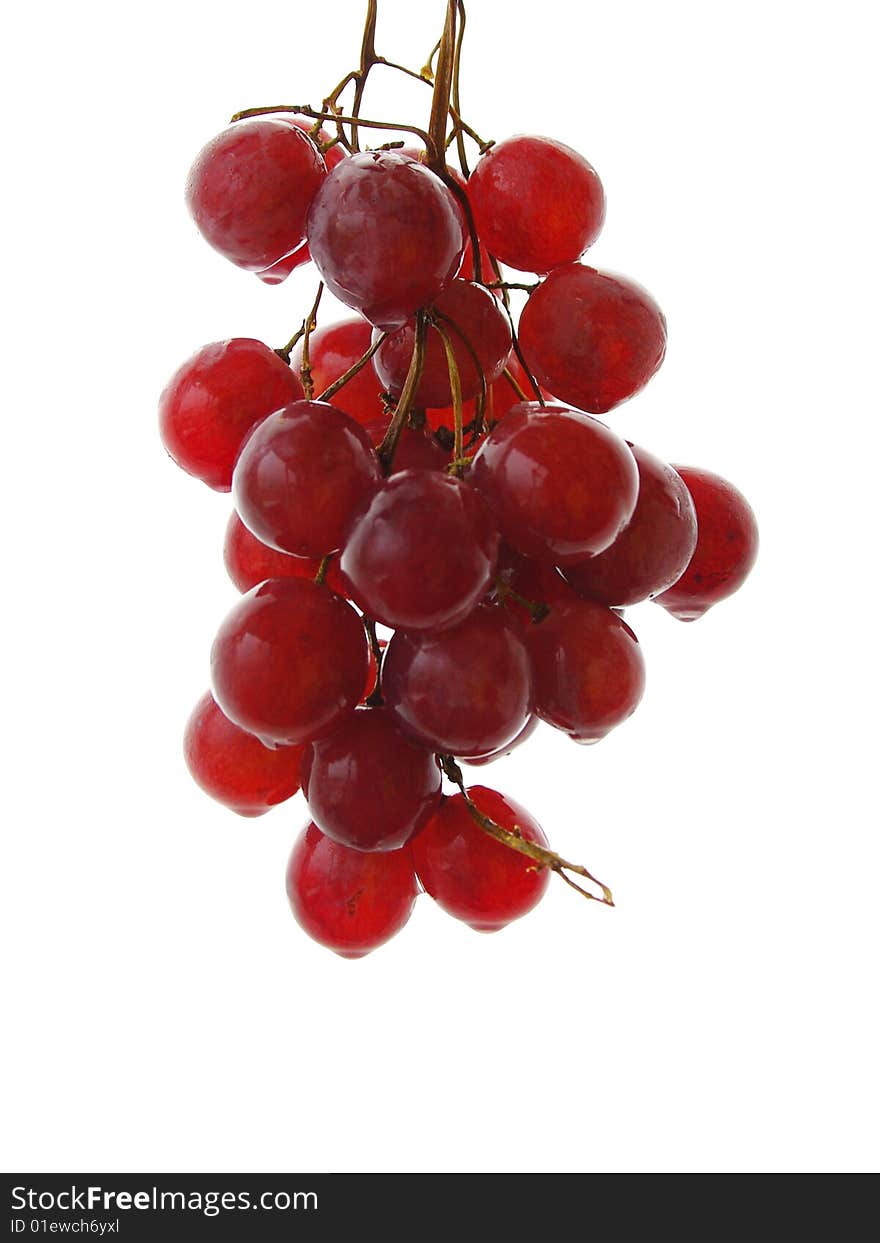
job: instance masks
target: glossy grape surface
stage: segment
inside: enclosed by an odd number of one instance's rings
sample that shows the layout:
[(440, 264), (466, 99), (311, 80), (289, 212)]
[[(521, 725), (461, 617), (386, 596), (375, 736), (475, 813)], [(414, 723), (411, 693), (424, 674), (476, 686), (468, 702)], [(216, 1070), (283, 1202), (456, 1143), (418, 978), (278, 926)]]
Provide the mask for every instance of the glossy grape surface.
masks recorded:
[(303, 929), (315, 940), (346, 958), (359, 958), (384, 944), (407, 923), (419, 890), (409, 850), (367, 853), (351, 849), (328, 838), (313, 824), (309, 824), (296, 841), (287, 869), (287, 893), (293, 914)]
[(204, 346), (177, 370), (162, 392), (159, 403), (160, 434), (167, 452), (182, 469), (219, 491), (230, 491), (234, 465), (251, 430), (272, 412), (303, 396), (299, 377), (266, 345), (254, 339), (237, 338)]
[(386, 851), (400, 848), (427, 822), (441, 801), (441, 774), (433, 754), (404, 735), (386, 707), (362, 708), (343, 719), (330, 735), (310, 745), (302, 769), (303, 787), (313, 819), (325, 834), (346, 846), (365, 851)]
[(596, 742), (631, 715), (641, 698), (645, 681), (644, 662), (636, 636), (620, 617), (604, 605), (588, 600), (574, 600), (555, 605), (543, 621), (530, 627), (526, 633), (532, 663), (535, 710), (538, 716), (580, 742)]
[(607, 549), (628, 521), (636, 504), (638, 477), (635, 461), (625, 442), (596, 420), (561, 406), (542, 407), (535, 403), (522, 403), (514, 407), (493, 430), (476, 455), (469, 478), (490, 504), (504, 540), (524, 555), (557, 563), (581, 559)]
[[(489, 836), (474, 821), (461, 794), (444, 800), (438, 812), (412, 843), (411, 848), (417, 874), (427, 892), (448, 913), (481, 931), (495, 931), (529, 912), (545, 893), (550, 878), (546, 869), (537, 870), (533, 860)], [(474, 786), (467, 791), (477, 808), (501, 827), (511, 831), (518, 829), (522, 837), (546, 847), (548, 843), (539, 824), (517, 802), (486, 787)]]
[(224, 716), (210, 693), (206, 692), (196, 705), (189, 719), (184, 736), (184, 756), (192, 777), (209, 796), (241, 815), (251, 817), (262, 815), (272, 807), (292, 797), (300, 787), (300, 768), (304, 752), (303, 747), (284, 747), (269, 749), (255, 737), (239, 728)]
[(401, 726), (411, 736), (437, 752), (459, 756), (482, 755), (503, 748), (523, 730), (531, 710), (531, 666), (520, 626), (495, 605), (482, 605), (457, 626), (438, 634), (397, 632), (390, 641), (383, 664), (382, 683), (385, 702)]
[(357, 514), (367, 505), (381, 478), (379, 463), (366, 430), (332, 404), (302, 400), (271, 414), (251, 435), (237, 463), (233, 478), (234, 501), (238, 514), (249, 530), (265, 543), (281, 551), (304, 557), (321, 557), (339, 550)]
[(361, 619), (348, 603), (324, 586), (300, 579), (271, 579), (244, 595), (221, 625), (212, 649), (211, 662), (214, 696), (227, 718), (271, 745), (294, 745), (309, 742), (329, 731), (359, 702), (366, 684), (368, 669), (368, 642)]
[(573, 263), (553, 271), (530, 297), (520, 317), (519, 342), (528, 364), (540, 385), (561, 401), (595, 414), (607, 412), (642, 389), (661, 365), (666, 349), (666, 319), (648, 292), (630, 280)]
[(349, 156), (339, 163), (318, 191), (309, 213), (308, 239), (314, 261), (331, 292), (380, 328), (399, 327), (420, 308), (432, 303), (459, 271), (467, 235), (461, 210), (449, 188), (425, 166), (392, 151), (372, 151)]
[(297, 127), (275, 119), (257, 119), (235, 123), (220, 133), (202, 149), (190, 171), (186, 188), (187, 205), (201, 233), (216, 250), (240, 267), (257, 272), (265, 270), (299, 246), (305, 239), (307, 214), (313, 198), (327, 176), (325, 163), (315, 144)]
[(519, 134), (494, 145), (479, 161), (468, 183), (468, 192), (480, 238), (492, 254), (503, 263), (522, 271), (542, 273), (578, 259), (599, 234), (604, 220), (605, 200), (601, 181), (592, 166), (574, 150), (553, 139)]
[(756, 560), (759, 540), (757, 524), (754, 513), (743, 495), (725, 479), (708, 471), (692, 467), (676, 466), (692, 498), (697, 515), (697, 542), (692, 558), (678, 580), (654, 600), (679, 620), (692, 621), (700, 617), (713, 605), (733, 594), (744, 582)]
[(366, 512), (357, 520), (341, 556), (341, 570), (352, 599), (368, 616), (390, 627), (411, 630), (443, 629), (463, 620), (485, 594), (494, 571), (498, 547), (498, 533), (484, 501), (473, 488), (455, 478), (428, 470), (407, 470), (393, 475), (379, 488)]
[(606, 551), (583, 563), (566, 567), (565, 577), (579, 595), (597, 600), (611, 606), (628, 606), (657, 595), (679, 579), (692, 556), (697, 540), (697, 520), (690, 494), (682, 479), (673, 468), (640, 447), (632, 445), (631, 450), (639, 470), (639, 489), (636, 507), (628, 524)]

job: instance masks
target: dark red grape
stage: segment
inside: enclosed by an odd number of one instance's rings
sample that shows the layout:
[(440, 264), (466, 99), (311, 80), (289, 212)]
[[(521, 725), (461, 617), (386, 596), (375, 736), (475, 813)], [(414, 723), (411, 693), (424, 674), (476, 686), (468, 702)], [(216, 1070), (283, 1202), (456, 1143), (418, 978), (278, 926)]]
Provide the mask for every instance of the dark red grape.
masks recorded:
[(441, 774), (433, 753), (412, 742), (398, 727), (391, 713), (384, 707), (361, 708), (343, 719), (333, 731), (307, 749), (302, 769), (302, 784), (314, 821), (323, 832), (345, 846), (364, 851), (386, 851), (401, 848), (431, 817), (441, 799)]
[(638, 474), (635, 462), (625, 442), (600, 423), (586, 415), (559, 406), (542, 407), (534, 403), (522, 403), (514, 407), (491, 432), (474, 459), (469, 479), (490, 503), (504, 540), (526, 556), (560, 563), (582, 559), (606, 549), (629, 520), (637, 500)]
[(529, 659), (520, 626), (495, 605), (481, 606), (455, 627), (438, 634), (398, 631), (390, 641), (383, 664), (382, 685), (384, 700), (403, 730), (434, 751), (459, 756), (482, 755), (508, 745), (524, 728), (531, 709), (531, 683)]
[(606, 551), (585, 562), (566, 567), (565, 577), (579, 595), (597, 600), (611, 606), (628, 606), (657, 595), (679, 579), (692, 556), (697, 541), (697, 525), (693, 502), (683, 481), (673, 468), (638, 446), (630, 445), (639, 473), (639, 492), (635, 510), (628, 524)]
[(530, 297), (521, 315), (519, 333), (520, 345), (528, 364), (539, 383), (558, 399), (595, 414), (606, 412), (633, 396), (649, 381), (664, 359), (666, 344), (666, 318), (646, 290), (626, 279), (574, 263), (554, 270)]
[(381, 478), (380, 465), (365, 429), (331, 404), (304, 400), (292, 404), (266, 418), (250, 437), (236, 465), (233, 480), (235, 507), (241, 519), (252, 533), (275, 549), (304, 557), (320, 557), (339, 550), (357, 514), (366, 507)]
[(755, 515), (743, 495), (725, 479), (702, 469), (676, 466), (692, 498), (697, 516), (697, 542), (692, 558), (678, 580), (654, 600), (681, 621), (691, 621), (700, 617), (713, 605), (737, 591), (748, 575), (757, 557), (759, 537)]
[(410, 428), (403, 428), (395, 450), (391, 474), (413, 469), (444, 471), (449, 463), (451, 455), (425, 430)]
[(479, 236), (496, 259), (521, 271), (543, 273), (578, 259), (598, 235), (604, 222), (605, 200), (601, 181), (592, 166), (576, 152), (560, 142), (548, 138), (519, 135), (495, 144), (479, 161), (467, 185)]
[(206, 692), (199, 701), (189, 719), (184, 736), (184, 756), (192, 777), (207, 794), (242, 816), (251, 817), (262, 815), (272, 807), (292, 797), (300, 787), (300, 768), (305, 748), (299, 746), (268, 749), (259, 739), (239, 728), (224, 716), (210, 693)]
[(294, 917), (312, 938), (346, 958), (359, 958), (377, 948), (397, 933), (409, 919), (419, 890), (409, 850), (368, 853), (350, 849), (326, 836), (311, 822), (298, 838), (290, 858), (287, 871), (287, 892)]
[(307, 214), (312, 200), (327, 176), (325, 162), (314, 143), (300, 129), (276, 119), (257, 119), (236, 123), (220, 133), (202, 149), (189, 174), (186, 190), (187, 203), (200, 232), (213, 247), (240, 267), (257, 272), (265, 270), (298, 247), (305, 239)]
[(361, 619), (348, 603), (325, 587), (299, 578), (270, 579), (243, 596), (221, 625), (212, 648), (211, 660), (214, 695), (225, 716), (269, 745), (294, 745), (309, 742), (329, 731), (359, 702), (366, 684), (368, 669), (368, 641)]
[[(246, 592), (266, 579), (287, 577), (314, 580), (321, 566), (321, 559), (297, 557), (273, 549), (259, 541), (243, 524), (234, 511), (228, 521), (224, 544), (224, 561), (228, 574), (239, 591)], [(346, 589), (338, 570), (338, 561), (334, 558), (327, 568), (325, 580), (328, 587), (337, 594), (346, 596)]]
[(254, 339), (232, 339), (203, 347), (176, 371), (162, 393), (159, 402), (160, 432), (165, 449), (181, 468), (217, 491), (230, 491), (234, 464), (251, 430), (272, 412), (303, 396), (299, 377), (266, 345)]
[(461, 761), (471, 766), (484, 766), (508, 755), (530, 737), (535, 731), (539, 723), (537, 716), (530, 716), (523, 728), (517, 736), (505, 745), (495, 750), (482, 755), (459, 757)]
[(548, 563), (527, 558), (503, 545), (499, 559), (498, 575), (510, 591), (500, 590), (496, 593), (499, 601), (524, 627), (533, 622), (534, 613), (528, 605), (546, 605), (551, 607), (558, 603), (576, 598), (576, 594), (556, 568)]
[(474, 489), (454, 477), (429, 470), (407, 470), (391, 476), (380, 487), (366, 511), (357, 521), (342, 552), (341, 569), (352, 599), (369, 617), (393, 628), (416, 630), (447, 628), (463, 620), (485, 594), (494, 571), (498, 546), (498, 533), (484, 501)]
[[(512, 340), (509, 321), (495, 299), (482, 286), (456, 279), (439, 295), (434, 304), (441, 325), (451, 340), (464, 400), (474, 397), (481, 391), (481, 372), (488, 386), (500, 377), (510, 355)], [(444, 340), (435, 327), (429, 327), (426, 338), (423, 372), (413, 400), (416, 407), (447, 407), (453, 402)], [(374, 357), (373, 364), (384, 389), (398, 396), (405, 382), (414, 346), (415, 326), (411, 321), (386, 338)]]
[[(411, 850), (417, 874), (425, 889), (445, 911), (480, 931), (495, 931), (532, 910), (546, 890), (550, 873), (545, 869), (538, 869), (532, 859), (491, 837), (475, 823), (463, 796), (459, 795), (445, 799), (437, 813), (412, 843)], [(468, 794), (480, 812), (508, 831), (518, 830), (523, 838), (545, 847), (548, 843), (538, 823), (518, 803), (490, 789), (475, 785)]]
[(637, 638), (627, 624), (612, 610), (597, 602), (576, 599), (554, 605), (546, 619), (526, 630), (526, 638), (532, 663), (535, 710), (538, 716), (579, 742), (596, 742), (631, 715), (641, 698), (645, 681), (644, 662)]
[(459, 270), (467, 236), (462, 213), (451, 191), (428, 168), (394, 151), (375, 151), (351, 155), (340, 162), (322, 185), (309, 212), (308, 239), (314, 261), (330, 291), (377, 326), (395, 328), (403, 324), (415, 311), (433, 302)]
[[(315, 393), (319, 395), (355, 364), (370, 347), (373, 328), (367, 321), (359, 318), (346, 320), (320, 327), (310, 337), (310, 364)], [(383, 412), (380, 384), (372, 367), (369, 363), (331, 398), (331, 403), (363, 426), (370, 428), (381, 419), (387, 425), (389, 416)], [(302, 362), (302, 343), (291, 358), (292, 366), (298, 371)]]

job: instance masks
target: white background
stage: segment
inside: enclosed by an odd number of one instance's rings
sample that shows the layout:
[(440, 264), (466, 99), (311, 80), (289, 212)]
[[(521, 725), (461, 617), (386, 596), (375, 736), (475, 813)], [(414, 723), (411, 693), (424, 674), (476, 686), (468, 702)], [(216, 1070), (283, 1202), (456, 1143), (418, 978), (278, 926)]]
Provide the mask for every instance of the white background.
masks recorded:
[[(596, 749), (579, 749), (548, 730), (483, 777), (526, 803), (562, 853), (582, 860), (613, 886), (619, 906), (606, 911), (555, 883), (535, 914), (496, 936), (479, 936), (421, 900), (405, 933), (366, 960), (345, 962), (309, 941), (289, 916), (282, 887), (286, 855), (305, 815), (302, 800), (247, 822), (211, 803), (190, 783), (179, 752), (181, 727), (206, 682), (209, 641), (235, 596), (219, 557), (228, 504), (166, 460), (155, 432), (155, 398), (170, 372), (200, 344), (238, 334), (283, 343), (312, 299), (312, 273), (271, 290), (222, 261), (198, 236), (183, 207), (183, 178), (195, 153), (238, 107), (318, 100), (358, 56), (362, 3), (83, 3), (17, 7), (5, 53), (3, 485), (5, 611), (3, 944), (8, 954), (3, 1167), (13, 1170), (323, 1171), (854, 1170), (876, 1169), (877, 1053), (876, 585), (877, 261), (872, 5), (742, 0), (736, 4), (472, 0), (463, 84), (465, 113), (486, 136), (549, 132), (579, 147), (603, 176), (610, 212), (591, 262), (633, 275), (654, 293), (670, 319), (669, 359), (646, 393), (611, 416), (613, 427), (671, 460), (703, 465), (729, 476), (752, 500), (763, 531), (759, 566), (740, 594), (691, 627), (646, 604), (628, 614), (648, 657), (648, 695), (634, 718)], [(380, 51), (419, 67), (442, 25), (441, 1), (381, 0)], [(387, 75), (368, 97), (367, 114), (427, 116), (428, 90)]]

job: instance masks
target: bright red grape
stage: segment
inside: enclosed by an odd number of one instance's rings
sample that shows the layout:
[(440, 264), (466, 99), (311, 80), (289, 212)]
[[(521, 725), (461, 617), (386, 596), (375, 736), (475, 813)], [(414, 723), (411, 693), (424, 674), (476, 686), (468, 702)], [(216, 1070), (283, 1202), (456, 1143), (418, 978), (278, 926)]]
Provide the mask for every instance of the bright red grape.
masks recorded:
[(266, 345), (254, 339), (237, 338), (204, 346), (176, 371), (162, 392), (159, 403), (160, 432), (165, 449), (181, 468), (217, 491), (230, 491), (234, 464), (251, 430), (272, 412), (303, 396), (299, 377)]
[(468, 193), (480, 238), (497, 260), (521, 271), (543, 273), (578, 259), (598, 235), (604, 222), (605, 201), (602, 183), (592, 166), (576, 152), (560, 142), (542, 137), (519, 135), (495, 144), (479, 161), (468, 183)]
[(673, 468), (638, 446), (630, 445), (639, 473), (639, 491), (635, 509), (628, 524), (606, 551), (585, 562), (566, 567), (565, 577), (579, 595), (592, 598), (611, 606), (628, 606), (657, 595), (679, 579), (692, 556), (697, 540), (697, 522), (693, 503), (685, 483)]
[(346, 958), (359, 958), (377, 948), (399, 932), (410, 917), (419, 889), (409, 850), (367, 853), (351, 849), (332, 840), (311, 822), (298, 838), (290, 858), (287, 871), (287, 892), (294, 917), (312, 938)]
[(236, 511), (250, 531), (273, 548), (301, 557), (320, 557), (338, 551), (357, 514), (364, 508), (381, 480), (380, 465), (365, 429), (331, 404), (304, 400), (281, 409), (262, 422), (249, 439), (236, 465), (233, 482)]
[[(543, 896), (549, 882), (549, 871), (537, 868), (533, 860), (490, 836), (476, 824), (462, 794), (445, 799), (436, 815), (413, 841), (411, 848), (417, 874), (425, 889), (446, 912), (480, 931), (495, 931), (529, 912)], [(467, 792), (478, 810), (501, 827), (510, 831), (518, 829), (523, 838), (545, 847), (549, 844), (539, 824), (516, 802), (486, 787), (474, 786)]]
[[(310, 336), (310, 365), (315, 392), (318, 396), (355, 364), (370, 347), (373, 328), (367, 321), (360, 318), (346, 320), (320, 327)], [(383, 411), (380, 385), (372, 366), (368, 363), (331, 398), (332, 403), (362, 425), (369, 428), (381, 418), (387, 425), (388, 417)], [(294, 369), (299, 370), (302, 362), (302, 344), (299, 344), (290, 361)]]
[(390, 712), (384, 707), (362, 708), (343, 719), (331, 733), (308, 747), (302, 769), (302, 784), (313, 819), (324, 833), (347, 847), (367, 851), (385, 851), (399, 849), (429, 820), (441, 799), (441, 773), (433, 754), (404, 735)]
[(535, 709), (538, 716), (579, 742), (596, 742), (631, 715), (641, 699), (645, 681), (644, 662), (638, 640), (627, 624), (612, 610), (597, 602), (576, 599), (553, 606), (547, 618), (526, 630), (526, 638), (532, 663)]
[(542, 407), (535, 403), (522, 403), (514, 407), (491, 432), (474, 459), (469, 479), (489, 501), (504, 540), (524, 555), (559, 563), (578, 560), (602, 551), (612, 543), (631, 516), (637, 497), (638, 471), (627, 444), (595, 419), (560, 406)]
[(759, 537), (755, 516), (744, 496), (728, 481), (710, 472), (697, 468), (676, 466), (692, 498), (697, 516), (697, 542), (692, 558), (678, 580), (654, 600), (681, 621), (691, 621), (700, 617), (713, 605), (737, 591), (748, 575), (757, 557)]
[[(295, 270), (311, 261), (311, 253), (307, 242), (303, 241), (296, 249), (265, 270), (255, 273), (263, 282), (270, 285), (280, 284)], [(298, 114), (273, 114), (272, 119), (284, 122), (310, 134), (315, 124), (312, 119)], [(323, 151), (323, 157), (328, 173), (345, 157), (345, 149), (340, 145), (334, 145)], [(330, 134), (323, 128), (318, 131), (317, 140), (322, 144), (330, 141)]]
[(339, 163), (320, 188), (309, 211), (308, 239), (315, 264), (332, 293), (379, 327), (399, 327), (417, 310), (432, 303), (458, 272), (467, 238), (462, 212), (449, 188), (426, 167), (394, 151), (375, 151), (351, 155)]
[(251, 817), (262, 815), (272, 807), (292, 797), (300, 787), (300, 768), (305, 748), (296, 746), (269, 749), (257, 738), (241, 729), (224, 716), (210, 692), (206, 692), (196, 705), (189, 719), (184, 736), (184, 756), (192, 777), (208, 795), (242, 816)]
[[(224, 561), (228, 574), (239, 591), (244, 593), (267, 579), (288, 577), (314, 580), (319, 570), (322, 559), (297, 557), (275, 550), (264, 544), (249, 531), (233, 510), (227, 525), (224, 544)], [(332, 559), (327, 568), (325, 580), (328, 587), (337, 594), (346, 596), (346, 588), (340, 576), (337, 559)]]
[(424, 745), (437, 752), (459, 756), (482, 755), (506, 746), (523, 730), (531, 710), (531, 680), (529, 659), (519, 624), (496, 606), (483, 604), (458, 625), (439, 634), (398, 631), (390, 641), (383, 663), (382, 686), (385, 702), (402, 729)]
[[(439, 296), (433, 304), (452, 344), (464, 401), (475, 396), (481, 391), (481, 372), (488, 386), (500, 377), (510, 355), (512, 339), (509, 321), (494, 297), (480, 286), (463, 280), (454, 280)], [(426, 338), (423, 372), (412, 403), (417, 407), (447, 407), (453, 402), (446, 351), (440, 334), (435, 327), (429, 327)], [(384, 388), (398, 396), (405, 382), (414, 346), (415, 326), (411, 321), (385, 339), (373, 359), (375, 370)]]
[(205, 240), (236, 265), (255, 272), (264, 271), (297, 248), (306, 237), (306, 217), (312, 201), (327, 175), (325, 163), (316, 146), (299, 128), (275, 119), (257, 119), (236, 123), (220, 133), (202, 149), (190, 171), (186, 189), (187, 204)]
[(519, 338), (524, 357), (539, 383), (558, 399), (595, 414), (607, 412), (639, 391), (649, 381), (664, 359), (666, 344), (666, 319), (648, 292), (628, 279), (574, 263), (554, 270), (530, 296), (520, 318)]
[(391, 474), (413, 469), (440, 471), (444, 471), (449, 463), (450, 455), (430, 434), (427, 430), (412, 428), (403, 428), (394, 453)]
[(408, 470), (393, 475), (380, 486), (366, 512), (357, 520), (342, 552), (341, 569), (352, 599), (370, 617), (390, 627), (417, 630), (447, 628), (464, 619), (485, 594), (495, 568), (499, 536), (485, 502), (472, 487), (451, 476), (428, 470)]
[(309, 742), (329, 731), (359, 702), (368, 678), (368, 641), (361, 619), (348, 603), (324, 586), (300, 578), (270, 579), (243, 596), (221, 625), (212, 648), (211, 661), (214, 695), (223, 713), (236, 724), (271, 745), (294, 745)]

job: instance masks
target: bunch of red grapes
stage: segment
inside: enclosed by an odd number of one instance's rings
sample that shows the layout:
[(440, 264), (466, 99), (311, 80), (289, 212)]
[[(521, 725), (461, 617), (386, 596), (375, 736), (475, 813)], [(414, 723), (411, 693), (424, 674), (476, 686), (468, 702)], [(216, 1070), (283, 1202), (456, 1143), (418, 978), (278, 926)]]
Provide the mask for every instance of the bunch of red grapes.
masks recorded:
[[(201, 150), (188, 179), (188, 207), (206, 240), (235, 264), (274, 284), (308, 261), (354, 317), (318, 327), (318, 299), (294, 340), (281, 351), (244, 337), (204, 346), (177, 371), (161, 396), (161, 432), (167, 451), (184, 470), (235, 500), (225, 542), (226, 566), (242, 597), (220, 626), (211, 652), (212, 688), (196, 706), (186, 730), (184, 754), (204, 791), (243, 816), (257, 816), (303, 789), (312, 819), (294, 846), (286, 879), (291, 908), (308, 934), (346, 957), (361, 957), (400, 930), (423, 889), (447, 912), (481, 930), (496, 930), (534, 907), (553, 872), (591, 875), (553, 854), (538, 823), (514, 801), (482, 785), (465, 788), (459, 764), (484, 765), (522, 743), (541, 719), (581, 743), (595, 743), (634, 712), (644, 688), (643, 654), (621, 610), (650, 599), (690, 622), (740, 587), (755, 560), (758, 532), (750, 506), (732, 484), (705, 469), (668, 465), (596, 419), (641, 391), (664, 359), (667, 326), (658, 305), (640, 285), (580, 262), (604, 223), (604, 192), (596, 172), (580, 154), (552, 139), (524, 135), (486, 144), (470, 174), (462, 137), (477, 138), (448, 99), (450, 58), (459, 52), (448, 19), (436, 75), (432, 125), (417, 146), (360, 150), (359, 137), (371, 123), (343, 115), (336, 92), (320, 110), (270, 110), (235, 121)], [(367, 40), (356, 90), (379, 59)], [(539, 277), (530, 285), (504, 279), (505, 267)], [(511, 289), (528, 293), (516, 325)], [(453, 139), (461, 153), (459, 171), (445, 161)], [(443, 776), (460, 788), (445, 796)]]

